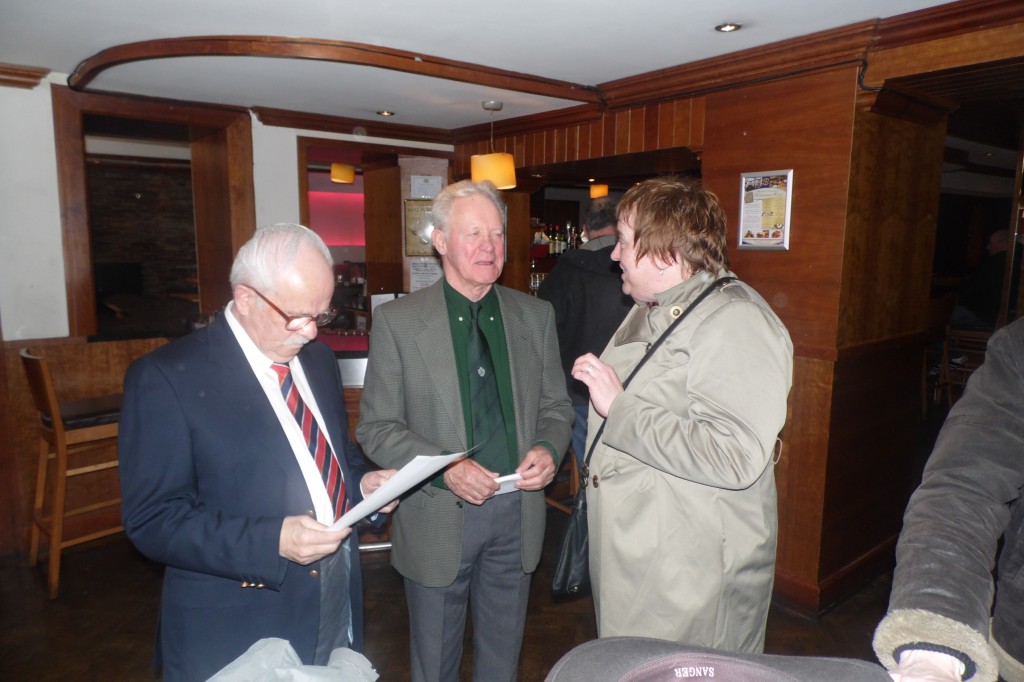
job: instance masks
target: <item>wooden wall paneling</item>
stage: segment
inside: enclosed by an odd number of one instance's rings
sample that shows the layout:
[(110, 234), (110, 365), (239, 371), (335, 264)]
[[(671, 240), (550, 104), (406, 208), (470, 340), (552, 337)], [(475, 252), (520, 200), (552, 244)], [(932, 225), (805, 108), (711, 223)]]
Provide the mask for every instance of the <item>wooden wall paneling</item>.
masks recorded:
[(200, 296), (200, 313), (204, 315), (215, 314), (232, 298), (229, 276), (234, 253), (232, 240), (230, 190), (226, 131), (217, 129), (192, 128), (190, 132), (193, 186), (192, 190), (195, 209), (195, 229), (197, 272)]
[(508, 209), (508, 220), (506, 236), (506, 259), (499, 283), (507, 287), (527, 292), (529, 287), (530, 268), (529, 247), (532, 236), (530, 225), (530, 205), (531, 193), (524, 191), (509, 190), (501, 193)]
[[(685, 120), (688, 128), (688, 120), (685, 116), (685, 109), (677, 114), (677, 109), (681, 102), (677, 100), (658, 103), (656, 116), (657, 124), (657, 146), (652, 148), (663, 148), (677, 146), (677, 129), (681, 120)], [(685, 146), (684, 143), (678, 146)]]
[(934, 125), (923, 125), (859, 110), (856, 116), (846, 234), (838, 340), (839, 347), (861, 344), (927, 330), (930, 293), (945, 137), (945, 122)]
[(524, 134), (523, 145), (523, 156), (516, 159), (517, 166), (529, 166), (538, 165), (537, 141), (538, 133), (534, 132), (529, 132)]
[(455, 150), (455, 154), (452, 165), (452, 171), (453, 177), (457, 178), (468, 177), (469, 169), (470, 165), (469, 160), (470, 155), (468, 145), (458, 145)]
[(589, 124), (589, 144), (590, 152), (588, 158), (592, 159), (605, 156), (603, 140), (605, 136), (605, 122), (607, 113), (595, 121)]
[(95, 334), (97, 330), (95, 294), (93, 279), (89, 225), (82, 111), (71, 90), (51, 84), (51, 89), (59, 195), (63, 235), (64, 267), (68, 310), (69, 336), (82, 336)]
[(831, 409), (824, 510), (821, 538), (821, 606), (825, 606), (865, 584), (893, 563), (893, 548), (901, 527), (903, 513), (923, 461), (923, 455), (915, 451), (920, 404), (921, 344), (914, 336), (900, 340), (869, 345), (854, 352), (844, 352), (836, 366)]
[(611, 146), (612, 153), (616, 155), (629, 153), (630, 149), (630, 136), (632, 132), (631, 125), (631, 110), (626, 109), (617, 111), (612, 115), (614, 120), (614, 135)]
[(660, 130), (659, 115), (661, 111), (659, 104), (652, 104), (644, 106), (643, 127), (640, 147), (640, 151), (653, 150), (662, 148), (659, 136)]
[(228, 204), (229, 209), (232, 250), (233, 256), (254, 233), (256, 228), (255, 191), (253, 177), (252, 122), (248, 115), (240, 115), (226, 126), (227, 156)]
[(403, 263), (402, 236), (404, 216), (400, 177), (400, 169), (397, 165), (383, 168), (364, 169), (364, 203), (366, 234), (366, 264), (367, 292), (371, 294), (403, 291)]
[(13, 468), (15, 495), (13, 503), (17, 505), (16, 515), (18, 526), (12, 536), (4, 539), (3, 555), (22, 553), (27, 549), (28, 531), (34, 488), (37, 450), (36, 431), (37, 418), (18, 352), (22, 346), (6, 342), (3, 355), (7, 378), (6, 413), (11, 429), (5, 441), (5, 448), (12, 458), (7, 464)]
[[(717, 193), (728, 217), (730, 256), (734, 271), (763, 295), (789, 328), (796, 354), (790, 418), (785, 429), (786, 451), (778, 469), (780, 526), (776, 589), (782, 598), (812, 612), (820, 607), (820, 524), (827, 505), (824, 482), (828, 452), (833, 363), (835, 358), (846, 207), (849, 179), (849, 155), (853, 134), (856, 70), (850, 67), (800, 76), (707, 96), (702, 169), (704, 185)], [(795, 170), (789, 251), (736, 250), (742, 172), (790, 169)]]
[(20, 529), (25, 527), (27, 519), (23, 517), (23, 511), (20, 504), (17, 461), (19, 452), (14, 444), (14, 424), (12, 420), (12, 403), (6, 362), (0, 360), (0, 556), (6, 556), (16, 553), (21, 542)]
[(579, 153), (580, 137), (580, 125), (574, 125), (566, 128), (566, 161), (577, 161), (580, 157)]
[(687, 144), (677, 144), (673, 146), (686, 146), (695, 152), (704, 149), (705, 137), (705, 114), (707, 101), (705, 97), (696, 97), (689, 100), (688, 114), (689, 120), (689, 128), (685, 133), (688, 140)]
[(909, 75), (923, 74), (971, 65), (1021, 57), (1021, 47), (1024, 43), (1024, 18), (1021, 14), (1020, 4), (1016, 3), (1017, 22), (1008, 25), (992, 26), (974, 31), (891, 47), (873, 50), (868, 55), (868, 66), (865, 76), (865, 85), (879, 87), (888, 79)]
[(646, 132), (648, 107), (644, 106), (639, 106), (631, 109), (629, 119), (629, 132), (628, 153), (644, 151), (644, 145), (646, 136)]
[[(127, 367), (134, 359), (166, 343), (166, 339), (140, 339), (86, 344), (82, 338), (53, 340), (7, 342), (3, 349), (3, 369), (7, 382), (4, 400), (7, 408), (4, 413), (10, 429), (4, 444), (4, 467), (13, 468), (17, 526), (11, 535), (0, 536), (0, 555), (19, 553), (27, 549), (27, 532), (35, 484), (38, 421), (19, 355), (20, 348), (29, 347), (45, 356), (50, 362), (58, 397), (62, 400), (72, 400), (92, 396), (120, 392)], [(116, 490), (118, 483), (116, 469), (108, 475), (89, 477), (73, 492), (69, 492), (69, 504), (73, 504), (78, 496), (108, 495)], [(109, 517), (84, 516), (68, 523), (66, 532), (69, 536), (83, 534), (109, 523)]]
[(739, 89), (776, 79), (860, 60), (875, 34), (877, 21), (869, 20), (778, 42), (599, 84), (600, 89), (609, 105), (615, 107), (633, 106), (672, 95), (682, 97), (730, 88)]
[[(798, 355), (813, 352), (816, 356), (834, 357), (836, 338), (849, 179), (849, 156), (853, 140), (854, 98), (857, 73), (853, 66), (771, 82), (707, 96), (702, 167), (703, 184), (717, 194), (727, 215), (729, 252), (733, 269), (769, 301), (789, 329)], [(747, 171), (763, 171), (794, 169), (790, 245), (789, 251), (735, 250), (739, 225), (740, 173)]]
[(580, 123), (580, 153), (579, 160), (587, 160), (599, 155), (599, 144), (601, 124), (601, 118), (599, 117), (594, 120)]
[(794, 360), (794, 390), (790, 392), (787, 424), (782, 434), (783, 448), (776, 470), (779, 528), (775, 588), (776, 596), (785, 602), (813, 611), (818, 602), (818, 585), (820, 570), (820, 542), (825, 502), (826, 453), (828, 448), (829, 435), (826, 427), (830, 411), (834, 368), (831, 361), (799, 357)]
[(549, 164), (554, 162), (555, 154), (555, 130), (546, 130), (541, 134), (542, 142), (542, 153), (541, 157), (544, 164)]
[(519, 167), (526, 165), (524, 161), (526, 155), (528, 134), (517, 134), (514, 139), (513, 150), (514, 160)]
[(614, 112), (606, 111), (602, 116), (602, 136), (600, 141), (599, 156), (608, 156), (616, 154), (616, 143), (617, 137), (618, 117)]
[(362, 387), (346, 387), (343, 388), (344, 402), (348, 418), (348, 435), (350, 440), (357, 443), (356, 435), (355, 431), (357, 426), (360, 414), (360, 403), (362, 391)]
[(552, 148), (551, 163), (560, 163), (567, 161), (566, 149), (567, 145), (565, 128), (559, 128), (551, 131), (552, 141)]
[(861, 585), (892, 563), (892, 551), (914, 480), (914, 449), (920, 405), (921, 355), (928, 323), (929, 295), (945, 132), (945, 123), (923, 125), (859, 110), (855, 124), (837, 339), (839, 351), (833, 395), (821, 560), (822, 568), (821, 601), (824, 605)]
[(527, 134), (527, 144), (526, 161), (527, 165), (539, 165), (543, 164), (544, 156), (544, 135), (543, 131), (535, 131)]

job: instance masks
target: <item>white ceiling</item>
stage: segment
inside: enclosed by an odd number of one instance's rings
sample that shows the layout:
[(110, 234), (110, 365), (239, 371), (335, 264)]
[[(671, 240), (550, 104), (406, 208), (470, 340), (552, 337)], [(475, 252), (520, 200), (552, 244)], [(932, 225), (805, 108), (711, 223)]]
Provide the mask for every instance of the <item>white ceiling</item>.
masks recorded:
[[(143, 40), (214, 35), (276, 36), (346, 41), (396, 49), (586, 85), (594, 85), (875, 18), (884, 18), (943, 4), (934, 0), (856, 0), (852, 2), (824, 2), (820, 0), (643, 0), (519, 0), (509, 3), (468, 3), (463, 0), (169, 0), (0, 0), (0, 63), (48, 68), (63, 75), (105, 48)], [(300, 60), (247, 57), (189, 57), (132, 63), (105, 70), (88, 89), (233, 105), (265, 107), (372, 120), (381, 108), (398, 112), (389, 122), (454, 130), (488, 121), (480, 101), (494, 98), (505, 102), (495, 121), (577, 105), (569, 101), (368, 67)], [(726, 20), (743, 24), (743, 30), (726, 35), (712, 29)]]

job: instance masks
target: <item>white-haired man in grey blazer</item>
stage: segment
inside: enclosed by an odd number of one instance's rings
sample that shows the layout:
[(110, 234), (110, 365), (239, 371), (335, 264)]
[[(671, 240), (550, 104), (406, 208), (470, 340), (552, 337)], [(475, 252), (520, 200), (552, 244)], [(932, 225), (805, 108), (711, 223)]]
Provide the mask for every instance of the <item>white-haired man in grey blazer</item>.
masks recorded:
[[(379, 307), (374, 314), (357, 437), (369, 458), (381, 465), (400, 468), (417, 455), (439, 455), (473, 448), (473, 454), (413, 491), (398, 508), (393, 527), (392, 563), (404, 577), (410, 619), (413, 681), (458, 681), (468, 603), (473, 607), (473, 680), (492, 682), (516, 680), (531, 576), (539, 561), (545, 525), (544, 489), (552, 480), (570, 437), (573, 415), (560, 362), (554, 314), (551, 304), (496, 284), (504, 263), (506, 207), (492, 184), (466, 181), (446, 187), (432, 202), (433, 245), (441, 257), (444, 276), (438, 283)], [(498, 494), (497, 476), (521, 474), (512, 493)]]

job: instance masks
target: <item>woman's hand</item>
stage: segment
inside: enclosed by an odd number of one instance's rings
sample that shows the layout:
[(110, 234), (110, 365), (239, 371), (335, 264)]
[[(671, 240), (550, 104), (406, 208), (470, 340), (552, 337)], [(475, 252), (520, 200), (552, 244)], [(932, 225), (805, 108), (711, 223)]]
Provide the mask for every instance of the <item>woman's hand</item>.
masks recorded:
[(572, 376), (589, 387), (590, 398), (594, 408), (600, 416), (606, 417), (611, 404), (618, 395), (623, 392), (623, 387), (614, 369), (591, 353), (587, 353), (577, 358), (572, 369)]

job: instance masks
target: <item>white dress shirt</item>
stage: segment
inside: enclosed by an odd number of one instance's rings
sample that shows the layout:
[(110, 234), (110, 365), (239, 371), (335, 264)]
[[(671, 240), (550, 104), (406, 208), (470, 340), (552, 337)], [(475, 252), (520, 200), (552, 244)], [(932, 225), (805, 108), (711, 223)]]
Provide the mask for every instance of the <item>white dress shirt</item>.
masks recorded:
[[(292, 449), (303, 475), (313, 503), (316, 520), (329, 526), (334, 520), (334, 510), (319, 470), (309, 450), (300, 426), (289, 409), (281, 392), (279, 376), (272, 367), (273, 361), (261, 352), (232, 313), (233, 301), (225, 310), (224, 315), (278, 419)], [(305, 376), (300, 362), (297, 356), (288, 363), (294, 383), (305, 405), (311, 412), (332, 450), (336, 453), (328, 433), (323, 427), (324, 421)]]

